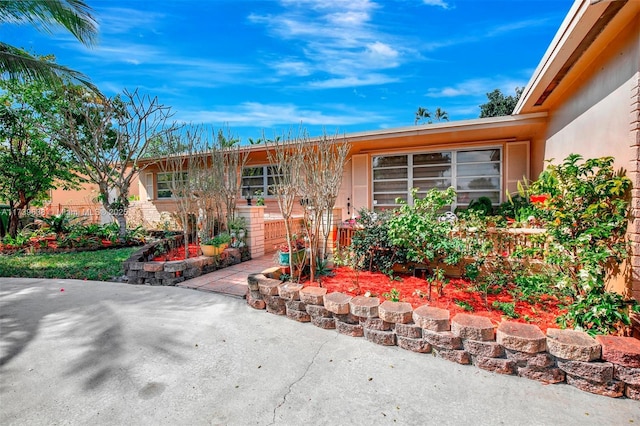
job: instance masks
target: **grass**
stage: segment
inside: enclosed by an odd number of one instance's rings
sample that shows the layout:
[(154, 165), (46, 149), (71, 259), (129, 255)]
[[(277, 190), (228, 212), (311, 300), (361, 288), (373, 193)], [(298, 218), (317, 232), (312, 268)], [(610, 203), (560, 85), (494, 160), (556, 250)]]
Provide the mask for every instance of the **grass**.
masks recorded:
[(0, 276), (5, 277), (84, 279), (90, 280), (108, 281), (123, 274), (122, 264), (138, 247), (128, 247), (126, 248), (70, 253), (40, 254), (22, 254), (0, 255)]

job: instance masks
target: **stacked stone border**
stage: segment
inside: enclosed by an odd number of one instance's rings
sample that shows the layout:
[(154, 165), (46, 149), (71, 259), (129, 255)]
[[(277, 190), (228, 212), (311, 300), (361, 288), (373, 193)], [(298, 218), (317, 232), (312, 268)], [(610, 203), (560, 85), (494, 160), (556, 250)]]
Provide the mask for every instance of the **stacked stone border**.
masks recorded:
[(247, 302), (251, 307), (301, 322), (307, 322), (324, 329), (334, 329), (339, 333), (355, 337), (360, 337), (379, 345), (399, 347), (406, 350), (433, 355), (462, 365), (473, 365), (478, 368), (500, 374), (515, 375), (547, 384), (565, 383), (587, 392), (612, 397), (625, 397), (640, 401), (640, 340), (631, 337), (601, 336), (593, 338), (586, 333), (574, 330), (548, 329), (546, 335), (535, 325), (504, 321), (496, 328), (488, 318), (469, 314), (458, 314), (450, 318), (450, 311), (425, 305), (414, 309), (409, 303), (386, 301), (380, 303), (378, 298), (359, 296), (354, 297), (338, 292), (328, 293), (324, 287), (305, 287), (301, 284), (285, 283), (272, 277), (270, 270), (248, 276)]
[(169, 238), (148, 244), (133, 253), (123, 264), (124, 272), (130, 284), (139, 284), (173, 286), (186, 280), (223, 268), (249, 260), (249, 253), (236, 248), (228, 248), (218, 257), (201, 256), (177, 261), (152, 261), (161, 246), (161, 252), (168, 252), (171, 247), (179, 246), (183, 240), (183, 235), (177, 235)]

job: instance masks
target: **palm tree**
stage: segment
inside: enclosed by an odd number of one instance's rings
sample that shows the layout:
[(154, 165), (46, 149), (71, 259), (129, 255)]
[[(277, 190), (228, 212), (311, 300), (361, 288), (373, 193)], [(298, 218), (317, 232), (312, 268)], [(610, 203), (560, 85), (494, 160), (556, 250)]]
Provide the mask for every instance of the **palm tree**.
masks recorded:
[[(49, 33), (58, 27), (64, 27), (82, 43), (87, 46), (93, 46), (97, 36), (97, 24), (91, 13), (91, 8), (82, 0), (1, 0), (0, 5), (0, 24), (13, 23), (21, 24), (25, 23), (33, 25), (36, 29)], [(77, 81), (98, 93), (98, 89), (83, 74), (52, 62), (32, 55), (20, 48), (15, 47), (0, 41), (0, 74), (5, 75), (9, 78), (40, 80), (50, 84), (57, 82), (62, 78), (66, 78)]]
[[(417, 112), (416, 110), (414, 124), (417, 125), (420, 120), (424, 120), (429, 119), (431, 118), (431, 114), (427, 108), (419, 107), (418, 106)], [(432, 121), (428, 121), (429, 124)]]
[(440, 108), (441, 107), (437, 107), (434, 113), (434, 119), (438, 121), (443, 121), (441, 120), (449, 121), (448, 113)]

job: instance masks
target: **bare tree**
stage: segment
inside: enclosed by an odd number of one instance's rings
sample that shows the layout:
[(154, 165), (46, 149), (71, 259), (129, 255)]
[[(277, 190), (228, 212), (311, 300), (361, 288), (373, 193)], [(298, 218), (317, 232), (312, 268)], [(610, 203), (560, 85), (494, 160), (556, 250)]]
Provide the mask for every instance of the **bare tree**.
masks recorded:
[(245, 165), (248, 159), (248, 152), (240, 147), (238, 140), (234, 138), (227, 131), (227, 136), (225, 136), (223, 130), (219, 130), (217, 136), (217, 141), (220, 151), (220, 163), (214, 165), (213, 172), (221, 173), (220, 180), (220, 189), (226, 212), (226, 230), (230, 229), (228, 225), (234, 218), (237, 198), (240, 195), (242, 183), (242, 169)]
[(314, 281), (318, 259), (327, 259), (328, 239), (333, 219), (333, 209), (338, 195), (346, 157), (349, 151), (349, 146), (346, 140), (338, 141), (337, 135), (330, 137), (325, 133), (319, 138), (311, 141), (305, 136), (302, 145), (302, 162), (304, 166), (299, 192), (305, 204), (305, 223), (309, 240), (310, 254), (310, 280)]
[(74, 153), (82, 169), (82, 173), (98, 186), (100, 193), (99, 198), (103, 206), (115, 219), (119, 225), (121, 238), (126, 234), (126, 211), (129, 205), (129, 191), (132, 180), (146, 166), (140, 166), (139, 161), (143, 156), (150, 141), (159, 137), (173, 130), (175, 126), (167, 123), (172, 114), (169, 107), (160, 104), (158, 99), (139, 94), (138, 90), (131, 92), (125, 90), (123, 95), (108, 99), (100, 98), (85, 91), (81, 93), (69, 91), (67, 101), (68, 105), (64, 110), (65, 124), (58, 132), (56, 136), (59, 142)]
[(183, 229), (185, 252), (185, 258), (189, 257), (189, 245), (191, 240), (195, 241), (195, 222), (198, 206), (196, 193), (202, 168), (200, 148), (202, 141), (202, 130), (197, 127), (188, 127), (179, 131), (175, 131), (163, 137), (163, 149), (169, 154), (165, 159), (158, 161), (159, 168), (166, 176), (167, 182), (176, 206), (176, 216)]
[(270, 189), (276, 199), (285, 224), (285, 230), (289, 253), (289, 265), (293, 273), (294, 269), (292, 238), (292, 226), (291, 219), (300, 181), (300, 177), (303, 164), (302, 146), (303, 140), (298, 137), (291, 137), (291, 132), (284, 138), (277, 137), (272, 140), (268, 140), (263, 137), (268, 148), (267, 151), (268, 160), (274, 169), (273, 180), (273, 184)]

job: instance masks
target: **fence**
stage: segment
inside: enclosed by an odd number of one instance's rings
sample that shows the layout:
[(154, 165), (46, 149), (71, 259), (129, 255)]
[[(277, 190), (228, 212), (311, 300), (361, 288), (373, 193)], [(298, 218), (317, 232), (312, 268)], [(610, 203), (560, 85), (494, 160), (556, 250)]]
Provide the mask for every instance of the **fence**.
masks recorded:
[[(541, 258), (541, 254), (546, 247), (547, 243), (546, 238), (542, 237), (546, 234), (546, 229), (526, 228), (498, 228), (488, 230), (483, 237), (477, 234), (463, 233), (458, 232), (451, 238), (460, 238), (464, 239), (473, 238), (489, 238), (493, 244), (493, 253), (505, 256), (510, 256), (517, 250), (528, 250), (532, 253), (530, 257), (537, 258)], [(357, 229), (350, 225), (340, 225), (337, 230), (337, 235), (338, 247), (348, 247), (351, 243), (352, 238)]]
[[(264, 225), (265, 253), (272, 253), (277, 251), (277, 246), (286, 242), (286, 232), (284, 219), (265, 219)], [(291, 218), (292, 234), (302, 235), (304, 227), (302, 218)]]

